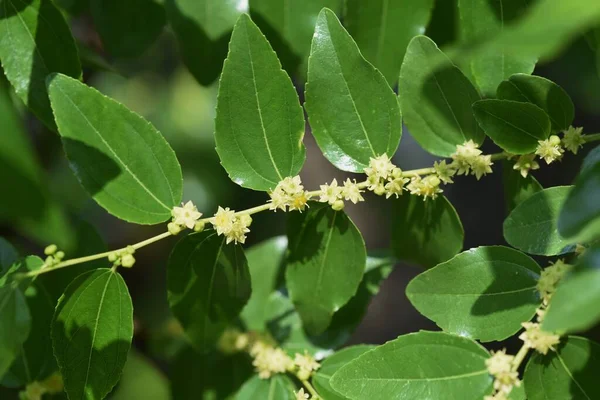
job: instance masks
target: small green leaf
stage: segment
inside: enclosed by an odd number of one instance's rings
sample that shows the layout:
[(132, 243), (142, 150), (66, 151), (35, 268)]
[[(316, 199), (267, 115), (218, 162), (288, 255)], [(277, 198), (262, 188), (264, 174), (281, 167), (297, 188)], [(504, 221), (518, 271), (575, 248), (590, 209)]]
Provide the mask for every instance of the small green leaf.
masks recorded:
[(4, 275), (8, 270), (11, 265), (18, 259), (18, 254), (16, 250), (12, 245), (12, 244), (2, 237), (0, 237), (0, 277)]
[(501, 163), (503, 167), (502, 173), (504, 193), (504, 198), (507, 211), (509, 213), (519, 204), (539, 191), (543, 190), (543, 188), (536, 178), (529, 174), (524, 178), (521, 173), (513, 168), (515, 162), (509, 161), (505, 161)]
[(451, 258), (461, 251), (463, 246), (464, 232), (462, 224), (456, 211), (450, 202), (443, 196), (439, 196), (435, 199), (424, 201), (419, 196), (403, 195), (393, 202), (393, 210), (392, 247), (397, 258), (416, 263), (427, 268), (432, 267)]
[(293, 400), (297, 399), (294, 393), (296, 388), (290, 378), (284, 375), (277, 374), (268, 379), (262, 379), (255, 375), (244, 384), (236, 395), (234, 400), (254, 400), (258, 399), (271, 400)]
[(343, 396), (331, 388), (330, 381), (331, 377), (342, 367), (359, 356), (377, 347), (373, 345), (357, 345), (355, 346), (347, 347), (326, 358), (321, 364), (321, 366), (317, 372), (316, 371), (313, 377), (312, 382), (319, 395), (328, 400), (344, 400), (348, 397)]
[[(401, 69), (398, 89), (401, 107), (406, 125), (414, 138), (424, 149), (433, 154), (446, 157), (455, 152), (456, 146), (471, 139), (480, 145), (485, 137), (473, 115), (471, 107), (474, 102), (480, 100), (480, 95), (466, 76), (443, 54), (432, 40), (424, 36), (417, 36), (410, 41)], [(432, 70), (430, 66), (433, 61), (439, 61), (436, 69)]]
[(115, 57), (130, 58), (139, 56), (154, 42), (162, 31), (166, 21), (164, 7), (154, 0), (130, 0), (126, 1), (116, 0), (90, 0), (90, 7), (95, 26), (108, 53)]
[(546, 355), (535, 353), (526, 366), (523, 380), (528, 400), (553, 400), (576, 399), (588, 400), (600, 398), (600, 387), (597, 383), (597, 372), (600, 367), (600, 345), (582, 337), (570, 336), (561, 344), (557, 352), (550, 352)]
[(478, 122), (487, 135), (501, 148), (513, 154), (526, 154), (534, 152), (538, 145), (538, 141), (546, 139), (550, 134), (551, 124), (547, 114), (540, 108), (533, 104), (507, 100), (488, 99), (475, 102), (473, 106), (474, 114)]
[(521, 329), (521, 323), (530, 320), (534, 315), (541, 302), (536, 286), (541, 270), (537, 263), (527, 255), (506, 247), (494, 246), (471, 249), (415, 277), (406, 288), (407, 297), (419, 312), (433, 321), (445, 331), (485, 342), (502, 340), (511, 336)]
[(227, 46), (231, 30), (239, 16), (248, 10), (248, 0), (166, 0), (164, 4), (169, 22), (176, 36), (183, 61), (193, 76), (203, 85), (210, 85), (219, 75), (223, 66), (223, 61), (227, 55)]
[(126, 221), (144, 224), (155, 224), (170, 219), (172, 208), (180, 203), (182, 196), (182, 179), (181, 170), (174, 152), (158, 131), (148, 122), (122, 105), (80, 82), (63, 75), (53, 75), (48, 84), (52, 106), (67, 155), (76, 176), (91, 196), (110, 213)]
[(133, 333), (133, 311), (130, 294), (122, 277), (109, 269), (98, 269), (81, 275), (67, 287), (57, 306), (52, 323), (52, 341), (55, 355), (64, 383), (65, 389), (70, 398), (85, 399), (95, 399), (104, 398), (118, 382), (131, 344)]
[(308, 212), (290, 215), (288, 226), (289, 251), (286, 269), (286, 283), (292, 300), (302, 319), (305, 329), (311, 334), (320, 334), (330, 325), (333, 313), (348, 302), (356, 293), (363, 276), (366, 263), (366, 252), (363, 239), (359, 231), (343, 211), (337, 212), (328, 207), (313, 204)]
[(417, 0), (399, 1), (379, 0), (366, 2), (362, 0), (348, 0), (345, 5), (344, 24), (359, 47), (364, 57), (382, 72), (390, 86), (394, 86), (397, 81), (402, 63), (408, 44), (413, 37), (424, 32), (429, 22), (434, 2), (430, 0)]
[(297, 94), (288, 75), (283, 71), (275, 53), (264, 36), (245, 13), (239, 18), (232, 35), (229, 54), (224, 66), (220, 82), (215, 123), (215, 134), (216, 148), (222, 164), (233, 181), (244, 187), (263, 191), (274, 189), (279, 181), (287, 177), (297, 175), (302, 168), (305, 158), (305, 150), (302, 141), (304, 133), (304, 118)]
[(439, 400), (461, 399), (468, 400), (478, 400), (492, 391), (492, 379), (488, 374), (485, 363), (490, 354), (475, 342), (469, 339), (440, 332), (422, 332), (401, 336), (360, 356), (342, 367), (331, 378), (330, 383), (333, 389), (349, 399), (419, 399), (426, 393), (428, 398)]
[(132, 349), (128, 355), (121, 379), (118, 386), (111, 394), (111, 400), (129, 400), (137, 398), (141, 398), (151, 400), (171, 400), (170, 390), (168, 381), (157, 366), (153, 365), (152, 361), (144, 356), (139, 352)]
[(244, 321), (247, 329), (252, 330), (261, 331), (265, 329), (265, 324), (268, 320), (267, 311), (267, 306), (270, 296), (276, 288), (278, 279), (282, 270), (285, 252), (287, 249), (287, 238), (284, 236), (278, 236), (251, 247), (246, 253), (252, 284), (252, 293), (240, 316)]
[(600, 152), (595, 149), (586, 157), (580, 174), (576, 180), (575, 185), (569, 193), (560, 212), (558, 220), (558, 228), (561, 235), (573, 242), (588, 242), (600, 237), (600, 204), (598, 197), (600, 189)]
[(551, 332), (569, 332), (584, 331), (594, 326), (600, 319), (600, 308), (596, 305), (600, 304), (600, 246), (587, 250), (579, 261), (574, 271), (561, 282), (552, 297), (551, 305), (544, 317), (543, 328)]
[(241, 311), (249, 299), (251, 290), (249, 269), (241, 245), (225, 245), (225, 238), (219, 236), (214, 232), (202, 232), (188, 235), (178, 242), (169, 257), (167, 272), (168, 300), (173, 313), (182, 325), (193, 345), (201, 351), (206, 351), (215, 343), (227, 326)]
[(526, 400), (525, 387), (526, 386), (521, 384), (520, 386), (514, 386), (511, 391), (508, 397), (509, 400)]
[(306, 108), (314, 136), (321, 150), (327, 159), (339, 169), (352, 172), (361, 172), (368, 166), (370, 158), (385, 154), (392, 156), (397, 149), (402, 133), (401, 115), (397, 99), (381, 73), (363, 58), (356, 44), (331, 10), (325, 9), (318, 16), (312, 43), (308, 71), (308, 81), (306, 87)]
[(8, 284), (0, 285), (0, 377), (4, 376), (19, 353), (22, 345), (27, 339), (29, 335), (31, 326), (31, 317), (25, 297), (16, 285)]
[(546, 112), (550, 119), (551, 123), (552, 132), (558, 132), (566, 129), (572, 124), (574, 117), (574, 105), (571, 99), (564, 89), (555, 83), (543, 77), (520, 74), (515, 74), (498, 86), (497, 95), (499, 99), (533, 103)]
[(512, 246), (525, 252), (532, 254), (549, 256), (563, 254), (573, 250), (573, 241), (563, 239), (559, 234), (557, 227), (558, 214), (567, 197), (572, 186), (559, 186), (545, 189), (534, 194), (515, 207), (504, 222), (503, 228), (505, 240)]
[(79, 79), (82, 73), (76, 46), (68, 26), (60, 11), (56, 8), (51, 0), (3, 0), (0, 9), (0, 59), (5, 73), (18, 95), (37, 117), (50, 129), (56, 130), (56, 126), (53, 118), (45, 82), (47, 76), (55, 72), (62, 73)]
[[(514, 1), (500, 0), (496, 2), (459, 0), (460, 22), (460, 30), (462, 38), (465, 42), (478, 42), (485, 38), (491, 38), (503, 31), (505, 24), (508, 24), (518, 17), (522, 16), (528, 7), (528, 1)], [(487, 96), (493, 96), (500, 82), (517, 73), (531, 74), (537, 61), (535, 55), (524, 55), (514, 54), (509, 47), (500, 51), (483, 51), (471, 60), (470, 67), (475, 80), (481, 91)]]

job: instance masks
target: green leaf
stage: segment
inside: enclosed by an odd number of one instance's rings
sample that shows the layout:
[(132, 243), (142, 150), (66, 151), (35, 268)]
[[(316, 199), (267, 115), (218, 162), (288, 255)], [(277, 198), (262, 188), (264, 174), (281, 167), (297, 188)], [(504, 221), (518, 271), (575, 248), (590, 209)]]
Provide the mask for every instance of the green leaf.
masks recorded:
[(597, 383), (597, 372), (600, 367), (600, 345), (581, 337), (569, 336), (559, 348), (557, 352), (549, 352), (546, 356), (535, 353), (526, 366), (523, 380), (528, 400), (552, 400), (575, 399), (589, 400), (600, 398), (600, 387)]
[(343, 211), (337, 212), (328, 207), (313, 204), (308, 212), (289, 215), (288, 228), (289, 251), (286, 269), (286, 283), (292, 300), (302, 319), (305, 329), (311, 334), (320, 334), (329, 326), (334, 312), (348, 302), (356, 293), (363, 276), (366, 263), (366, 253), (364, 241), (359, 231)]
[(225, 245), (225, 238), (219, 236), (214, 232), (202, 232), (188, 235), (178, 242), (170, 255), (167, 268), (168, 301), (173, 313), (182, 325), (193, 346), (204, 352), (213, 345), (231, 321), (240, 313), (250, 296), (250, 273), (241, 245)]
[(585, 159), (580, 174), (575, 181), (575, 185), (569, 193), (560, 212), (558, 220), (558, 228), (561, 235), (573, 242), (588, 242), (600, 237), (600, 205), (598, 201), (598, 196), (600, 191), (600, 151), (595, 149)]
[[(480, 95), (466, 76), (443, 54), (432, 40), (424, 36), (416, 36), (409, 44), (400, 73), (398, 92), (405, 123), (414, 138), (424, 149), (433, 154), (446, 157), (455, 152), (456, 146), (471, 139), (480, 145), (485, 137), (473, 115), (471, 107), (474, 102), (480, 99)], [(434, 61), (440, 62), (436, 70), (431, 69), (430, 64)]]
[(536, 286), (541, 270), (537, 263), (528, 256), (516, 250), (500, 246), (474, 248), (462, 253), (448, 261), (420, 274), (411, 281), (406, 289), (407, 297), (419, 312), (433, 321), (445, 331), (485, 342), (503, 340), (513, 335), (521, 329), (521, 323), (530, 320), (534, 315), (541, 302)]
[(126, 1), (114, 0), (90, 0), (90, 7), (95, 26), (102, 40), (104, 47), (108, 53), (115, 57), (126, 58), (132, 58), (141, 55), (146, 49), (152, 45), (162, 31), (166, 21), (165, 12), (163, 6), (154, 0), (130, 0)]
[(31, 317), (25, 297), (16, 285), (8, 284), (0, 285), (0, 377), (4, 376), (19, 353), (22, 345), (26, 340), (30, 332), (31, 324)]
[(519, 204), (539, 191), (543, 190), (543, 188), (536, 178), (529, 174), (524, 178), (521, 173), (513, 168), (515, 162), (509, 161), (503, 161), (502, 164), (503, 168), (502, 173), (504, 193), (504, 198), (507, 211), (509, 213)]
[(381, 73), (363, 58), (356, 44), (331, 10), (325, 9), (318, 16), (309, 59), (308, 80), (306, 87), (306, 107), (313, 134), (321, 150), (327, 159), (339, 169), (352, 172), (361, 172), (368, 166), (370, 158), (385, 154), (392, 156), (397, 149), (402, 133), (401, 115), (397, 99)]
[(550, 135), (551, 125), (548, 115), (540, 108), (534, 104), (508, 100), (487, 99), (475, 102), (473, 106), (474, 114), (478, 122), (487, 135), (501, 148), (513, 154), (526, 154), (534, 152), (538, 145), (538, 141), (546, 139)]
[(118, 386), (111, 395), (111, 400), (129, 400), (137, 398), (156, 400), (171, 400), (170, 390), (168, 381), (157, 366), (153, 365), (152, 361), (144, 356), (139, 352), (132, 349), (128, 355), (121, 379)]
[(509, 400), (526, 400), (525, 387), (525, 385), (521, 385), (517, 387), (513, 387), (508, 397)]
[(296, 176), (302, 168), (305, 158), (305, 150), (302, 141), (304, 133), (304, 122), (303, 113), (296, 92), (288, 75), (283, 71), (275, 53), (264, 36), (245, 13), (239, 18), (232, 35), (229, 54), (224, 66), (220, 82), (215, 123), (215, 134), (216, 148), (222, 164), (233, 181), (244, 187), (264, 191), (275, 188), (278, 182), (289, 176)]
[(331, 377), (342, 367), (368, 351), (373, 349), (377, 346), (371, 345), (357, 345), (355, 346), (348, 347), (328, 357), (321, 363), (321, 367), (315, 373), (312, 379), (312, 383), (319, 394), (319, 395), (328, 400), (343, 400), (348, 399), (331, 388), (330, 381)]
[(561, 282), (552, 297), (551, 305), (544, 317), (543, 328), (551, 332), (569, 332), (584, 331), (594, 326), (600, 319), (600, 308), (596, 305), (600, 304), (600, 246), (587, 250), (579, 261), (574, 271)]
[(12, 244), (2, 237), (0, 237), (0, 277), (4, 275), (8, 270), (11, 265), (18, 259), (18, 254), (16, 250), (12, 245)]
[(37, 117), (50, 129), (56, 130), (45, 82), (46, 78), (50, 73), (59, 72), (79, 79), (82, 73), (76, 46), (68, 26), (60, 11), (56, 8), (51, 0), (2, 0), (2, 6), (0, 10), (0, 59), (5, 73), (18, 95)]
[(244, 384), (234, 398), (237, 400), (253, 400), (257, 399), (272, 400), (295, 400), (296, 398), (295, 393), (294, 395), (295, 385), (288, 376), (278, 374), (268, 379), (262, 379), (255, 375)]
[(399, 75), (401, 66), (408, 44), (413, 37), (424, 32), (429, 22), (434, 2), (430, 0), (417, 0), (399, 1), (379, 0), (366, 2), (361, 0), (348, 0), (345, 6), (344, 23), (349, 32), (356, 42), (365, 58), (381, 71), (391, 86), (395, 85)]
[(78, 179), (91, 196), (110, 213), (126, 221), (144, 224), (155, 224), (170, 219), (172, 208), (180, 203), (182, 196), (182, 179), (181, 170), (174, 152), (158, 131), (148, 122), (122, 105), (80, 82), (62, 75), (53, 75), (48, 85), (52, 105), (67, 156)]
[(231, 30), (240, 15), (248, 10), (248, 0), (167, 0), (164, 2), (168, 20), (178, 41), (179, 49), (184, 63), (195, 78), (203, 85), (209, 85), (219, 76), (227, 53), (227, 46)]
[(432, 267), (455, 256), (463, 248), (464, 232), (463, 227), (457, 212), (449, 201), (443, 196), (439, 196), (435, 199), (424, 201), (421, 197), (405, 195), (393, 201), (393, 208), (392, 247), (397, 258), (416, 263), (427, 268)]
[(572, 186), (560, 186), (545, 189), (534, 194), (515, 207), (504, 222), (503, 229), (505, 240), (512, 246), (525, 252), (532, 254), (549, 256), (563, 254), (573, 250), (572, 241), (563, 239), (559, 234), (557, 227), (558, 214)]
[(553, 132), (558, 132), (566, 129), (572, 124), (574, 117), (574, 105), (570, 97), (565, 90), (555, 83), (543, 77), (520, 74), (516, 74), (511, 76), (508, 80), (501, 82), (497, 90), (497, 98), (505, 100), (510, 100), (522, 102), (528, 102), (536, 105), (547, 113), (550, 119)]
[[(524, 14), (529, 5), (527, 0), (500, 0), (496, 2), (459, 0), (458, 4), (460, 13), (460, 30), (462, 39), (468, 43), (478, 42), (486, 38), (490, 38), (502, 33), (505, 26), (518, 17)], [(509, 47), (500, 51), (482, 51), (476, 57), (472, 58), (470, 63), (471, 71), (480, 90), (487, 96), (493, 96), (499, 83), (516, 73), (522, 73), (531, 74), (537, 61), (535, 55), (524, 55), (514, 54)]]
[(492, 379), (488, 374), (485, 363), (490, 354), (475, 342), (465, 338), (440, 332), (422, 332), (401, 336), (360, 356), (342, 367), (334, 374), (330, 381), (332, 388), (349, 399), (417, 399), (426, 394), (428, 398), (439, 400), (463, 399), (468, 400), (478, 400), (492, 391)]
[(66, 392), (71, 399), (100, 399), (105, 397), (118, 382), (130, 348), (133, 334), (133, 311), (130, 294), (122, 277), (109, 269), (98, 269), (81, 275), (69, 285), (57, 306), (52, 323), (52, 340), (55, 356), (63, 379)]
[(248, 330), (263, 331), (268, 318), (267, 311), (267, 306), (270, 297), (276, 287), (279, 276), (281, 272), (284, 259), (284, 255), (287, 248), (287, 238), (284, 236), (278, 236), (251, 247), (246, 253), (252, 284), (252, 293), (246, 305), (242, 311), (241, 316)]

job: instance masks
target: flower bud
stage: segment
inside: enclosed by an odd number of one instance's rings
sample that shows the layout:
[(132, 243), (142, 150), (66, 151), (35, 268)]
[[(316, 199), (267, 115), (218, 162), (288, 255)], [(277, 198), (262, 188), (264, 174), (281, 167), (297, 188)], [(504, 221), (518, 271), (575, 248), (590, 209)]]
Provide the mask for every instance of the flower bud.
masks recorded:
[(344, 210), (344, 205), (345, 205), (343, 201), (341, 200), (336, 200), (332, 205), (332, 209), (336, 211), (341, 211), (343, 208)]
[(133, 255), (129, 254), (125, 254), (121, 259), (121, 265), (124, 267), (128, 268), (132, 267), (135, 263), (136, 260), (135, 259)]
[(556, 135), (551, 135), (549, 138), (550, 143), (555, 146), (556, 146), (560, 145), (561, 141), (559, 137)]
[(374, 192), (375, 194), (380, 196), (384, 194), (385, 194), (386, 191), (384, 185), (380, 184), (379, 185), (375, 187)]
[(194, 231), (197, 232), (202, 232), (205, 228), (205, 222), (203, 221), (197, 221), (194, 226)]
[(109, 254), (108, 257), (109, 262), (115, 262), (117, 259), (117, 254), (114, 252), (113, 252)]
[(251, 225), (252, 221), (253, 221), (251, 216), (246, 214), (239, 216), (240, 221), (243, 225), (247, 227)]
[(65, 257), (65, 253), (63, 251), (59, 251), (55, 253), (55, 258), (60, 261), (61, 260)]
[(181, 228), (180, 226), (172, 222), (169, 222), (167, 226), (169, 233), (173, 234), (171, 235), (176, 235), (180, 233), (182, 229)]
[(44, 254), (47, 255), (51, 255), (55, 254), (58, 248), (57, 249), (57, 245), (53, 244), (52, 244), (48, 246), (44, 249)]

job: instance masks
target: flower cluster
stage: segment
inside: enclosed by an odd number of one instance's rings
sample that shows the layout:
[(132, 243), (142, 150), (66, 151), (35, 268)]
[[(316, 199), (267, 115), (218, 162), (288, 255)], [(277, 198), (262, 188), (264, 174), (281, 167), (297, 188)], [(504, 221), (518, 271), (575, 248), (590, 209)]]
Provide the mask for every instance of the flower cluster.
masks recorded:
[(558, 284), (565, 275), (568, 272), (572, 269), (572, 265), (566, 264), (561, 258), (543, 270), (536, 286), (542, 297), (545, 306), (547, 306), (552, 296), (557, 288)]
[(526, 178), (531, 170), (536, 170), (540, 167), (537, 161), (535, 161), (535, 154), (527, 154), (519, 157), (512, 168), (519, 171), (523, 178)]
[(298, 370), (296, 374), (300, 380), (308, 380), (314, 371), (316, 371), (320, 368), (320, 364), (315, 360), (313, 356), (309, 354), (306, 350), (303, 355), (298, 353), (295, 354), (294, 363)]
[(64, 385), (63, 380), (61, 375), (58, 372), (51, 375), (43, 381), (34, 381), (28, 384), (25, 388), (25, 390), (20, 392), (19, 397), (20, 399), (35, 400), (40, 400), (44, 398), (46, 394), (51, 395), (58, 394), (64, 391)]
[(172, 220), (168, 225), (168, 229), (171, 234), (176, 235), (186, 228), (198, 231), (202, 230), (204, 228), (204, 224), (198, 221), (202, 215), (197, 209), (197, 207), (189, 200), (186, 204), (182, 203), (182, 207), (174, 207), (171, 212)]
[(513, 370), (513, 366), (514, 356), (506, 354), (505, 349), (492, 354), (492, 356), (485, 361), (488, 372), (494, 377), (494, 388), (496, 392), (493, 396), (486, 396), (485, 400), (495, 400), (506, 399), (514, 386), (520, 386), (521, 382), (518, 378), (518, 373)]
[(574, 154), (577, 154), (579, 148), (582, 147), (585, 142), (582, 133), (583, 127), (575, 128), (571, 125), (565, 132), (564, 130), (564, 135), (562, 141), (564, 148), (570, 151)]
[(545, 355), (550, 350), (556, 351), (554, 346), (559, 344), (560, 340), (560, 336), (541, 330), (540, 323), (526, 322), (521, 324), (526, 330), (518, 337), (523, 341), (525, 346), (534, 349), (540, 353)]
[(46, 268), (54, 266), (60, 263), (64, 259), (65, 255), (64, 251), (59, 251), (56, 244), (52, 244), (47, 246), (44, 250), (44, 254), (47, 256), (45, 260), (42, 268)]
[(310, 399), (310, 395), (309, 394), (304, 392), (304, 388), (300, 388), (296, 393), (296, 391), (294, 392), (296, 400), (306, 400)]
[(361, 194), (363, 191), (357, 183), (348, 179), (344, 182), (344, 186), (338, 186), (338, 181), (334, 178), (330, 184), (320, 185), (319, 200), (321, 202), (328, 203), (334, 210), (338, 211), (344, 209), (344, 200), (349, 201), (355, 204), (364, 200)]
[(108, 260), (114, 264), (112, 265), (118, 266), (122, 266), (127, 268), (131, 268), (135, 263), (136, 261), (134, 257), (135, 249), (133, 246), (127, 246), (127, 247), (113, 252), (108, 255)]
[(439, 193), (444, 192), (439, 187), (441, 182), (437, 175), (429, 175), (423, 178), (419, 176), (413, 177), (407, 187), (411, 194), (419, 196), (423, 196), (423, 200), (425, 200), (429, 197), (435, 199)]
[(253, 363), (261, 379), (268, 379), (273, 375), (279, 373), (285, 373), (285, 372), (294, 370), (294, 363), (287, 353), (280, 348), (270, 346), (259, 341), (252, 346), (250, 353), (254, 358)]
[(538, 141), (538, 145), (536, 149), (535, 154), (546, 161), (547, 164), (549, 164), (556, 160), (560, 160), (563, 156), (564, 150), (561, 145), (561, 141), (559, 137), (555, 135), (551, 135), (548, 139), (544, 140)]
[(370, 159), (369, 167), (364, 170), (367, 175), (367, 188), (378, 195), (385, 195), (387, 199), (393, 195), (397, 197), (402, 194), (405, 189), (405, 184), (410, 181), (402, 175), (402, 170), (393, 164), (386, 153), (375, 158)]
[(226, 243), (228, 244), (232, 242), (239, 243), (244, 243), (246, 239), (246, 233), (251, 232), (248, 228), (252, 222), (252, 218), (248, 214), (236, 215), (235, 211), (228, 208), (223, 208), (219, 206), (217, 211), (211, 221), (218, 235), (224, 235), (226, 238)]
[(462, 145), (458, 145), (455, 152), (451, 156), (453, 162), (448, 167), (447, 174), (450, 173), (451, 169), (455, 170), (457, 175), (475, 175), (478, 180), (486, 174), (492, 172), (491, 165), (492, 167), (491, 155), (483, 155), (477, 144), (473, 140), (469, 140)]
[(301, 212), (307, 207), (307, 203), (310, 197), (308, 193), (304, 189), (299, 176), (295, 176), (293, 177), (287, 177), (280, 182), (273, 191), (269, 193), (270, 197), (270, 210), (275, 210), (280, 209), (284, 211), (292, 211), (297, 210)]

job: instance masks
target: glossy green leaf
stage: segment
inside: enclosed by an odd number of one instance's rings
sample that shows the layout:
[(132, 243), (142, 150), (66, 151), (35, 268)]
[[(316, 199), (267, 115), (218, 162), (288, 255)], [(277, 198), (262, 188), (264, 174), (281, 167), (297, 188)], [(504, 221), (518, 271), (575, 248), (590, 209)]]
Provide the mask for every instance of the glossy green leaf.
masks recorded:
[(504, 222), (503, 229), (505, 240), (512, 246), (525, 252), (532, 254), (549, 256), (563, 254), (573, 250), (573, 241), (563, 239), (559, 234), (557, 227), (558, 214), (572, 186), (559, 186), (545, 189), (534, 194), (515, 207)]
[(503, 340), (513, 335), (521, 329), (521, 323), (530, 320), (541, 303), (536, 287), (541, 269), (535, 261), (521, 252), (505, 247), (480, 247), (463, 252), (450, 260), (422, 273), (413, 279), (406, 288), (407, 297), (419, 312), (433, 321), (445, 331), (485, 342)]
[(288, 226), (289, 251), (286, 269), (286, 283), (292, 300), (302, 319), (305, 329), (311, 334), (321, 334), (329, 325), (334, 313), (355, 295), (363, 276), (366, 263), (366, 253), (364, 241), (358, 229), (343, 211), (337, 212), (328, 207), (323, 207), (313, 204), (309, 211), (290, 215)]
[(54, 75), (48, 84), (52, 106), (67, 155), (76, 176), (91, 196), (110, 213), (126, 221), (144, 224), (155, 224), (170, 219), (172, 208), (180, 203), (182, 196), (182, 179), (181, 170), (174, 152), (158, 131), (148, 122), (122, 105), (80, 82), (62, 75)]
[(241, 14), (248, 11), (248, 0), (164, 0), (168, 20), (176, 36), (183, 61), (194, 77), (203, 85), (209, 85), (219, 76), (225, 59), (227, 55), (227, 45), (231, 31), (236, 21)]
[(289, 377), (280, 374), (276, 374), (269, 379), (262, 379), (255, 375), (244, 384), (234, 398), (237, 400), (253, 400), (257, 399), (272, 400), (293, 400), (297, 399), (294, 393), (296, 387)]
[(397, 99), (382, 74), (363, 58), (356, 44), (331, 10), (325, 9), (318, 16), (309, 59), (308, 80), (306, 87), (306, 108), (314, 137), (326, 158), (339, 169), (354, 172), (362, 172), (368, 165), (369, 159), (385, 153), (391, 157), (397, 149), (402, 133), (401, 115)]
[(525, 386), (521, 384), (521, 385), (517, 387), (513, 387), (508, 397), (509, 400), (526, 400), (525, 387)]
[(492, 379), (488, 374), (485, 364), (489, 354), (484, 348), (469, 339), (440, 332), (422, 332), (401, 336), (360, 356), (342, 367), (331, 378), (330, 383), (333, 389), (349, 399), (420, 399), (425, 393), (428, 398), (439, 400), (461, 399), (466, 400), (478, 400), (492, 391)]
[(334, 373), (338, 371), (342, 367), (359, 356), (370, 350), (374, 349), (377, 346), (371, 345), (357, 345), (345, 348), (328, 357), (321, 363), (321, 367), (315, 373), (312, 379), (312, 383), (315, 388), (321, 397), (328, 400), (344, 400), (348, 397), (343, 396), (331, 388), (330, 380)]
[(128, 355), (121, 379), (118, 386), (111, 394), (111, 400), (129, 400), (137, 398), (141, 398), (149, 400), (171, 400), (169, 382), (157, 366), (153, 364), (151, 360), (147, 358), (137, 351), (132, 349)]
[(95, 26), (101, 38), (106, 51), (114, 57), (129, 58), (137, 57), (150, 47), (162, 31), (166, 21), (164, 7), (154, 0), (90, 0), (90, 7)]
[(571, 332), (584, 331), (594, 326), (600, 319), (600, 308), (596, 305), (600, 304), (600, 247), (595, 247), (586, 251), (578, 262), (575, 270), (561, 282), (552, 297), (551, 305), (544, 317), (543, 328), (551, 332)]
[[(456, 146), (471, 139), (480, 145), (485, 137), (473, 115), (472, 104), (480, 99), (478, 92), (466, 76), (443, 54), (432, 40), (424, 36), (417, 36), (410, 42), (401, 68), (398, 91), (405, 124), (414, 138), (424, 149), (433, 154), (441, 156), (448, 156), (455, 152)], [(431, 69), (430, 64), (435, 61), (440, 62), (437, 69)]]
[(216, 148), (222, 164), (233, 181), (244, 187), (264, 191), (275, 188), (278, 182), (289, 176), (296, 176), (302, 168), (305, 158), (305, 150), (302, 141), (304, 133), (304, 118), (297, 94), (289, 77), (282, 69), (276, 55), (264, 36), (245, 13), (239, 18), (232, 35), (229, 54), (224, 66), (220, 82), (215, 123), (215, 134)]
[(600, 152), (595, 149), (585, 159), (580, 174), (577, 178), (574, 185), (565, 200), (564, 205), (560, 211), (558, 222), (558, 228), (561, 235), (573, 242), (587, 242), (596, 239), (600, 237), (600, 204), (598, 197), (600, 189)]
[(4, 275), (4, 274), (9, 268), (18, 258), (18, 254), (16, 250), (12, 245), (12, 244), (2, 237), (0, 237), (0, 277)]
[(365, 2), (361, 0), (348, 0), (345, 5), (344, 24), (356, 42), (365, 58), (381, 71), (391, 86), (395, 85), (399, 75), (401, 66), (408, 44), (413, 37), (423, 33), (429, 22), (434, 2), (433, 0), (416, 0), (400, 1), (378, 0)]
[(284, 236), (278, 236), (251, 247), (246, 253), (252, 284), (252, 293), (246, 305), (242, 311), (241, 316), (248, 330), (252, 330), (261, 331), (265, 329), (265, 324), (268, 318), (267, 313), (267, 304), (271, 295), (276, 288), (278, 279), (282, 270), (285, 252), (287, 248), (287, 238)]
[(534, 152), (538, 145), (538, 141), (546, 139), (550, 135), (551, 125), (548, 115), (540, 108), (533, 104), (507, 100), (488, 99), (475, 102), (473, 106), (473, 112), (478, 122), (487, 135), (502, 149), (514, 154), (526, 154)]
[(25, 297), (16, 285), (8, 284), (0, 285), (0, 378), (9, 370), (12, 363), (16, 358), (21, 350), (21, 345), (27, 340), (31, 326), (31, 317)]
[(55, 355), (64, 383), (65, 389), (70, 398), (85, 399), (100, 399), (105, 397), (118, 382), (129, 351), (133, 335), (133, 309), (128, 289), (122, 277), (109, 269), (98, 269), (80, 275), (67, 289), (57, 305), (52, 324), (52, 341)]
[(404, 195), (393, 201), (393, 208), (392, 247), (397, 258), (415, 263), (428, 268), (436, 265), (449, 259), (459, 253), (463, 246), (464, 234), (463, 226), (455, 209), (445, 196), (439, 196), (435, 199), (425, 201), (417, 196)]
[[(483, 39), (490, 38), (502, 33), (504, 27), (517, 18), (523, 15), (529, 5), (529, 0), (503, 0), (495, 1), (479, 0), (475, 1), (459, 0), (458, 4), (460, 15), (460, 30), (462, 39), (468, 43), (477, 42)], [(517, 73), (523, 73), (530, 74), (533, 70), (537, 60), (535, 55), (524, 55), (514, 54), (509, 47), (498, 51), (483, 51), (473, 58), (470, 63), (471, 71), (480, 90), (487, 96), (493, 96), (500, 82)]]
[(521, 173), (513, 168), (515, 162), (511, 161), (505, 161), (501, 163), (503, 167), (502, 173), (505, 205), (508, 213), (509, 213), (519, 204), (539, 191), (543, 190), (543, 188), (536, 178), (529, 174), (524, 178)]
[(241, 311), (248, 300), (251, 292), (250, 275), (246, 259), (241, 246), (236, 244), (225, 245), (225, 238), (218, 236), (214, 231), (190, 234), (177, 243), (169, 258), (167, 270), (168, 302), (173, 313), (182, 325), (186, 334), (196, 348), (205, 352), (215, 343), (227, 326)]
[(565, 90), (555, 83), (543, 77), (520, 74), (514, 74), (509, 79), (500, 83), (497, 90), (497, 98), (505, 100), (510, 100), (522, 102), (528, 102), (536, 105), (546, 112), (550, 119), (552, 131), (557, 132), (567, 129), (572, 124), (574, 117), (574, 105), (570, 97)]
[(60, 11), (56, 8), (51, 0), (3, 0), (0, 9), (0, 59), (5, 73), (18, 95), (37, 117), (52, 130), (56, 130), (45, 82), (47, 76), (55, 71), (77, 78), (81, 77), (81, 69), (76, 46), (68, 26)]
[(550, 351), (546, 356), (535, 353), (526, 366), (524, 377), (524, 385), (528, 400), (553, 400), (574, 399), (588, 400), (600, 398), (600, 387), (597, 383), (597, 372), (600, 367), (600, 345), (581, 337), (569, 336), (561, 345), (556, 353)]

